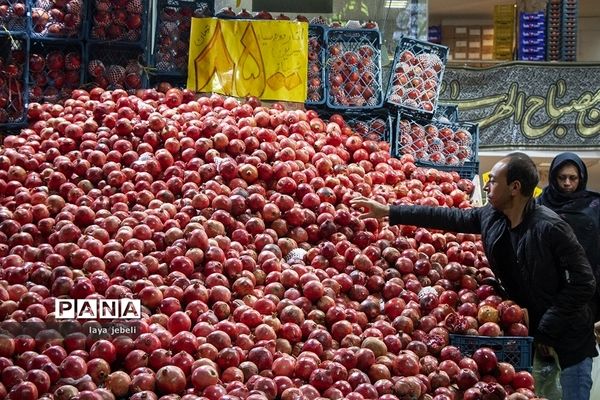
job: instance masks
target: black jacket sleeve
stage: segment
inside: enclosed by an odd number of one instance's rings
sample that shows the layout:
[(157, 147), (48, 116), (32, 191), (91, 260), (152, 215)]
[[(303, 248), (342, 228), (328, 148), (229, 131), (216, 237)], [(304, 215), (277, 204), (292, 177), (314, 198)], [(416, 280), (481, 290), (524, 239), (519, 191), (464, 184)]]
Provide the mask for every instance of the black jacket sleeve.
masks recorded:
[(467, 209), (436, 207), (404, 205), (397, 206), (395, 205), (390, 207), (390, 214), (389, 221), (390, 225), (400, 224), (439, 229), (456, 232), (481, 234), (481, 220), (484, 207)]
[(565, 268), (566, 282), (556, 295), (552, 305), (543, 315), (538, 326), (538, 333), (552, 342), (559, 340), (571, 325), (569, 321), (576, 316), (580, 319), (586, 315), (581, 312), (586, 310), (587, 306), (595, 291), (596, 284), (593, 272), (585, 253), (568, 224), (562, 221), (552, 225), (549, 229), (545, 239), (549, 241), (549, 246), (557, 263), (561, 268)]

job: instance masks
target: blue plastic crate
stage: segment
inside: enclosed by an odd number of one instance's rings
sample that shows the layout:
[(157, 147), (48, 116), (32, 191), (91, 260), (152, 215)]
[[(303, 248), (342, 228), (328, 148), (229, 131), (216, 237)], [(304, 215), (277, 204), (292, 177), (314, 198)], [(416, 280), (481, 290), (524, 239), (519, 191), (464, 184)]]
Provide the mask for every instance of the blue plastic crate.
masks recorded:
[(325, 41), (325, 35), (326, 27), (322, 25), (317, 25), (309, 24), (308, 35), (308, 49), (309, 53), (308, 60), (308, 86), (306, 106), (317, 106), (325, 104), (326, 100), (325, 86), (325, 56), (326, 52)]
[(545, 34), (540, 37), (521, 37), (519, 41), (520, 46), (543, 46), (545, 47), (546, 42), (545, 38)]
[(151, 57), (151, 64), (156, 74), (168, 73), (174, 75), (187, 75), (191, 21), (192, 17), (209, 16), (214, 15), (214, 0), (160, 0), (153, 20), (154, 32), (154, 42)]
[(0, 57), (5, 67), (12, 64), (16, 67), (19, 72), (16, 77), (10, 77), (3, 71), (1, 78), (14, 90), (7, 90), (4, 96), (6, 97), (6, 105), (0, 109), (0, 129), (12, 129), (21, 127), (26, 125), (27, 121), (28, 91), (26, 86), (28, 73), (29, 38), (25, 33), (15, 34), (0, 33)]
[(533, 352), (532, 347), (533, 341), (533, 337), (503, 336), (496, 337), (480, 336), (470, 336), (466, 335), (450, 334), (450, 344), (459, 348), (462, 354), (469, 357), (478, 349), (484, 347), (491, 348), (496, 354), (499, 361), (510, 363), (518, 371), (523, 370), (528, 371), (532, 371), (532, 358)]
[[(86, 67), (84, 72), (85, 82), (91, 86), (98, 86), (112, 90), (112, 89), (121, 88), (134, 92), (137, 87), (123, 83), (117, 83), (124, 80), (115, 77), (126, 79), (128, 74), (137, 74), (141, 79), (140, 84), (140, 88), (147, 88), (149, 80), (147, 64), (147, 55), (144, 50), (136, 46), (129, 46), (122, 44), (112, 44), (92, 42), (88, 42), (85, 49), (84, 65)], [(124, 71), (119, 67), (123, 67)]]
[(445, 67), (448, 57), (448, 47), (402, 36), (395, 53), (386, 94), (386, 102), (403, 110), (418, 114), (425, 118), (432, 118), (436, 109)]
[[(136, 45), (145, 48), (148, 38), (148, 31), (149, 19), (148, 15), (150, 7), (149, 0), (130, 0), (126, 2), (118, 0), (108, 0), (107, 2), (85, 1), (89, 8), (87, 9), (88, 20), (86, 26), (86, 38), (88, 42), (97, 42), (102, 43)], [(102, 9), (97, 8), (98, 4), (102, 4)]]
[(529, 13), (520, 13), (519, 17), (520, 21), (544, 21), (546, 17), (546, 15), (544, 11), (539, 11), (541, 12)]
[(84, 82), (84, 47), (81, 41), (76, 41), (39, 39), (30, 41), (28, 85), (30, 102), (55, 102), (69, 98), (72, 90), (81, 87)]
[(0, 1), (0, 5), (6, 7), (6, 11), (2, 17), (0, 17), (0, 30), (4, 32), (8, 32), (12, 34), (27, 33), (29, 30), (30, 19), (28, 17), (30, 8), (27, 0), (4, 0)]
[(446, 166), (453, 168), (462, 166), (467, 162), (478, 162), (479, 129), (477, 124), (462, 122), (447, 123), (437, 120), (429, 120), (405, 113), (399, 113), (396, 122), (396, 143), (392, 144), (393, 156), (400, 157), (404, 154), (412, 154), (418, 162), (431, 167)]
[[(28, 0), (31, 12), (31, 20), (29, 24), (29, 34), (32, 39), (45, 38), (50, 38), (73, 39), (83, 40), (85, 36), (85, 31), (87, 19), (87, 6), (85, 0), (78, 0), (65, 2), (63, 6), (57, 8), (55, 4), (46, 0)], [(61, 12), (55, 15), (50, 11), (54, 9)]]
[(334, 28), (326, 31), (325, 36), (327, 50), (326, 61), (326, 104), (330, 109), (353, 110), (368, 110), (381, 108), (383, 104), (382, 70), (381, 63), (381, 35), (379, 31), (374, 29), (352, 29)]

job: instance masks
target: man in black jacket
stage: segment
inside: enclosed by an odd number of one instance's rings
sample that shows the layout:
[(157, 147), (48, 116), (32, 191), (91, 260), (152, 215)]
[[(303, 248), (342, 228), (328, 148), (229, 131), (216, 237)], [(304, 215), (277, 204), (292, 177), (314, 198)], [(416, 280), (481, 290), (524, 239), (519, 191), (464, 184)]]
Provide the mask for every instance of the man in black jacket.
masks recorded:
[(582, 400), (589, 399), (592, 382), (591, 377), (592, 357), (596, 356), (592, 314), (588, 303), (595, 290), (595, 279), (588, 261), (570, 226), (555, 213), (546, 207), (535, 204), (532, 194), (539, 180), (536, 166), (525, 153), (512, 153), (494, 165), (485, 188), (489, 202), (485, 207), (468, 209), (416, 206), (388, 206), (362, 196), (351, 201), (352, 206), (367, 209), (361, 218), (380, 218), (389, 216), (389, 224), (415, 225), (465, 233), (480, 233), (488, 261), (511, 299), (528, 309), (531, 333), (537, 342), (549, 347), (556, 352), (561, 369), (561, 383), (563, 390), (563, 400)]

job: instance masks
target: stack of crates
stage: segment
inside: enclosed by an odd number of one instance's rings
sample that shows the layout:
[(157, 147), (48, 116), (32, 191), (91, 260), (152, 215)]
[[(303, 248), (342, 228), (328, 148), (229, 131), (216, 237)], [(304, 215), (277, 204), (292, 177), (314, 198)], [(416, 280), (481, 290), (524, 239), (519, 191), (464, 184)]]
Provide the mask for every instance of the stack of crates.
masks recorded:
[(561, 45), (562, 61), (576, 61), (577, 27), (577, 17), (578, 9), (577, 0), (563, 0), (562, 7), (562, 41)]
[(518, 56), (519, 60), (530, 61), (544, 61), (546, 54), (546, 30), (545, 25), (546, 17), (544, 12), (528, 13), (520, 13), (519, 20), (519, 39)]
[(547, 38), (546, 61), (561, 61), (561, 11), (561, 4), (557, 2), (549, 1), (547, 8)]
[(514, 4), (509, 4), (505, 5), (496, 5), (494, 8), (494, 58), (497, 60), (513, 60), (513, 54), (515, 34), (515, 22), (516, 8)]
[(45, 0), (30, 0), (31, 19), (29, 32), (30, 42), (28, 85), (30, 102), (58, 102), (69, 98), (73, 90), (82, 86), (84, 82), (84, 44), (87, 10), (84, 1), (60, 2), (49, 2)]
[(149, 31), (149, 18), (150, 0), (134, 0), (126, 2), (115, 0), (110, 0), (106, 2), (86, 1), (88, 8), (88, 20), (86, 28), (86, 44), (84, 62), (86, 68), (84, 81), (109, 90), (123, 89), (133, 92), (148, 85), (147, 67), (148, 63), (147, 47)]

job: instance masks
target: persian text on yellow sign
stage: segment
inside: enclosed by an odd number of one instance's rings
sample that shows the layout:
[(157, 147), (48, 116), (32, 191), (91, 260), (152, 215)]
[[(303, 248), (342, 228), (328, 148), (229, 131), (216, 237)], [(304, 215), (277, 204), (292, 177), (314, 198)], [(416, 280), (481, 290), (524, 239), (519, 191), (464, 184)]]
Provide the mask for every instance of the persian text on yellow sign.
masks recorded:
[(212, 18), (194, 18), (192, 22), (189, 58), (187, 87), (192, 90), (203, 92), (213, 92), (241, 97), (254, 96), (262, 99), (301, 102), (306, 101), (307, 83), (308, 30), (308, 24), (294, 21), (269, 21), (227, 20)]

